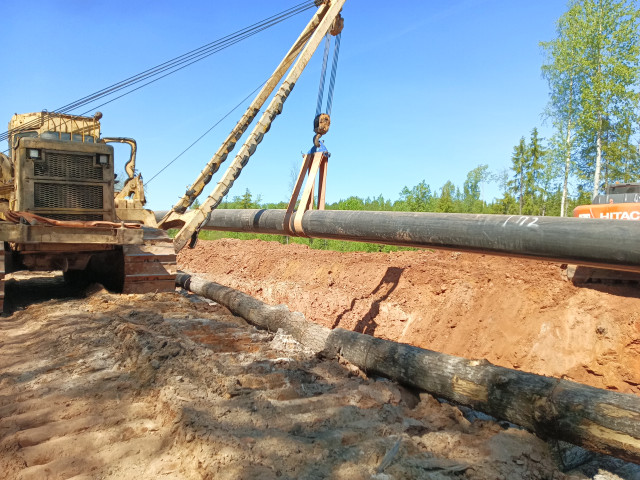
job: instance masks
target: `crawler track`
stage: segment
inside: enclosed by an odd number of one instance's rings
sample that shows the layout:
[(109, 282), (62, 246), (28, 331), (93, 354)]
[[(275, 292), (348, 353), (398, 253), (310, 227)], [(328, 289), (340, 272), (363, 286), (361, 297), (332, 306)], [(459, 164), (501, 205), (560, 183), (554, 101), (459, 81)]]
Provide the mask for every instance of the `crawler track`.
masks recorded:
[(123, 293), (169, 292), (175, 290), (176, 256), (172, 241), (165, 232), (157, 229), (144, 228), (144, 245), (123, 245), (124, 263), (124, 276)]

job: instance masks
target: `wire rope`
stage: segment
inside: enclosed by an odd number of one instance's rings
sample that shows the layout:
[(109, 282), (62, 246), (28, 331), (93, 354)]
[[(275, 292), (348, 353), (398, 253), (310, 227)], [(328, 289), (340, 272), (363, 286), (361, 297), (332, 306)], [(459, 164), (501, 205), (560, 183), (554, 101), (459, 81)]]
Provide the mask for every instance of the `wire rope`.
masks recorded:
[(326, 70), (327, 66), (330, 47), (330, 35), (331, 34), (327, 33), (325, 43), (322, 66), (321, 70), (320, 81), (317, 103), (316, 112), (316, 116), (320, 115), (322, 107), (322, 102), (324, 94), (324, 87), (326, 75)]
[[(199, 61), (212, 55), (283, 21), (316, 6), (316, 2), (312, 0), (303, 2), (270, 17), (188, 52), (107, 87), (57, 109), (50, 113), (46, 112), (49, 116), (52, 113), (66, 113), (81, 107), (153, 77), (157, 77), (110, 100), (92, 108), (81, 115), (112, 102)], [(40, 119), (24, 124), (18, 129), (0, 134), (0, 141), (7, 140), (11, 133), (28, 130), (40, 125)]]
[(224, 120), (236, 110), (262, 87), (266, 82), (265, 81), (250, 93), (234, 107), (222, 117), (214, 124), (185, 149), (172, 160), (170, 161), (147, 181), (146, 182), (146, 186), (161, 173), (177, 160), (210, 132)]
[(330, 115), (332, 108), (333, 98), (337, 69), (339, 53), (340, 46), (341, 32), (336, 37), (334, 53), (331, 72), (328, 92), (327, 99), (327, 114)]

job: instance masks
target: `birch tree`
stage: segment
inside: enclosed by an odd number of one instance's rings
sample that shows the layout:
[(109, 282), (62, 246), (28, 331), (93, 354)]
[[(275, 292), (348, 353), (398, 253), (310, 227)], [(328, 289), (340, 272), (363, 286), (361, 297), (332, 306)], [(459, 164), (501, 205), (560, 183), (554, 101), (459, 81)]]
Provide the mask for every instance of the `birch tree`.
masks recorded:
[[(640, 78), (640, 32), (638, 22), (639, 16), (635, 0), (569, 0), (568, 11), (557, 21), (557, 39), (541, 44), (546, 54), (546, 62), (543, 66), (542, 71), (550, 86), (550, 99), (547, 111), (557, 130), (566, 134), (565, 153), (565, 178), (568, 179), (572, 163), (576, 165), (578, 174), (583, 181), (592, 183), (593, 196), (598, 194), (603, 180), (603, 158), (606, 158), (607, 174), (619, 171), (621, 165), (628, 163), (635, 154), (632, 138), (637, 131), (640, 118), (638, 114), (638, 85)], [(580, 144), (581, 157), (579, 162), (572, 162), (570, 157), (575, 150), (575, 142)]]

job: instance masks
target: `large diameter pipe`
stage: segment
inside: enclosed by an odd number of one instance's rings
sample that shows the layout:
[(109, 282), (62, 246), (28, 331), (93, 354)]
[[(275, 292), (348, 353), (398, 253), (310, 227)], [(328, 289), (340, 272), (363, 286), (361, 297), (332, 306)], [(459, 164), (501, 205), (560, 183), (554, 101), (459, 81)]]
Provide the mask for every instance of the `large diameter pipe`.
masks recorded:
[[(302, 224), (304, 231), (296, 235), (314, 238), (334, 239), (471, 252), (521, 257), (640, 272), (640, 222), (616, 220), (505, 215), (485, 215), (432, 213), (310, 210), (304, 213)], [(217, 209), (211, 213), (210, 219), (202, 228), (212, 230), (288, 235), (284, 226), (285, 210), (245, 210)]]

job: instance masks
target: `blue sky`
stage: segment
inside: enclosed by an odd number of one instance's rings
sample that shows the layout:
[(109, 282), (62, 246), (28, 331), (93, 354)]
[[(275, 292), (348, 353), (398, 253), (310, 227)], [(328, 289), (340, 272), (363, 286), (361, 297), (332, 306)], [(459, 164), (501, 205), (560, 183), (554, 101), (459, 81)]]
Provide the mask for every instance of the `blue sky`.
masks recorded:
[[(343, 13), (345, 20), (330, 131), (324, 140), (331, 153), (326, 200), (332, 202), (353, 195), (397, 199), (402, 188), (424, 180), (436, 191), (449, 179), (461, 188), (468, 171), (485, 163), (493, 173), (509, 167), (513, 147), (536, 126), (545, 137), (552, 132), (541, 120), (549, 91), (539, 72), (543, 58), (538, 43), (554, 38), (556, 21), (567, 8), (564, 0), (480, 0), (418, 1), (347, 0)], [(295, 5), (298, 0), (185, 1), (5, 1), (3, 5), (4, 70), (0, 78), (0, 116), (7, 123), (14, 113), (51, 110)], [(148, 180), (266, 79), (313, 14), (312, 9), (143, 89), (103, 107), (102, 135), (134, 137), (138, 143), (138, 168)], [(269, 132), (229, 195), (242, 195), (247, 188), (265, 202), (288, 200), (291, 188), (291, 172), (299, 168), (302, 153), (310, 148), (322, 53), (319, 49)], [(197, 175), (242, 114), (240, 108), (147, 186), (148, 207), (159, 210), (171, 207)], [(115, 171), (123, 171), (128, 150), (118, 147)], [(497, 195), (497, 185), (484, 185), (485, 200)], [(222, 172), (218, 172), (204, 193), (210, 193)]]

